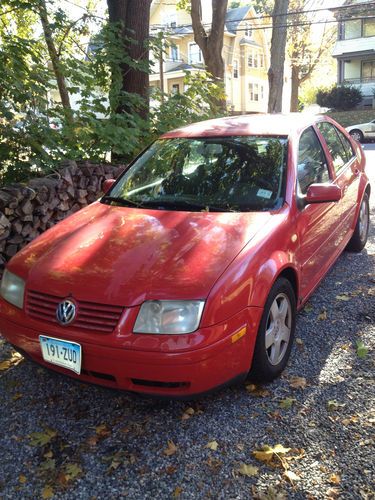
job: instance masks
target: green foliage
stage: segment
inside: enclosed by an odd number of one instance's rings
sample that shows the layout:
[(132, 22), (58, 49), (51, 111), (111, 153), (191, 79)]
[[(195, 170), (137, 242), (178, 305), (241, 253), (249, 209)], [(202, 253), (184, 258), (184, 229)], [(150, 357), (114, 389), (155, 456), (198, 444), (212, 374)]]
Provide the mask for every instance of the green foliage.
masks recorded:
[(336, 85), (328, 89), (321, 88), (317, 91), (316, 100), (317, 104), (323, 107), (326, 107), (344, 111), (354, 109), (361, 101), (363, 97), (361, 91), (357, 88), (353, 86), (338, 86)]
[[(214, 81), (212, 77), (206, 72), (201, 71), (193, 75), (189, 72), (185, 72), (184, 84), (185, 90), (183, 94), (178, 93), (170, 96), (164, 96), (164, 102), (162, 99), (161, 93), (159, 89), (155, 89), (152, 96), (158, 104), (152, 113), (153, 129), (155, 136), (161, 135), (169, 130), (198, 121), (216, 117), (221, 114), (218, 106), (214, 105), (224, 96), (224, 91), (221, 85)], [(208, 105), (209, 101), (213, 103), (211, 106)]]

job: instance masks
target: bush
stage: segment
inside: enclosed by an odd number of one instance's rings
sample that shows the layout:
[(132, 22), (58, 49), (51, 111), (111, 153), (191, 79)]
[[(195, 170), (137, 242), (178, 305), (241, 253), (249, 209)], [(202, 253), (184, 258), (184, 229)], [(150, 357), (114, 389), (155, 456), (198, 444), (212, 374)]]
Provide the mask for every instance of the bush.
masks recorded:
[(353, 86), (339, 86), (335, 85), (329, 89), (319, 89), (316, 96), (316, 101), (320, 106), (325, 107), (332, 108), (337, 110), (344, 111), (350, 110), (356, 107), (361, 101), (363, 97), (361, 91), (357, 88)]

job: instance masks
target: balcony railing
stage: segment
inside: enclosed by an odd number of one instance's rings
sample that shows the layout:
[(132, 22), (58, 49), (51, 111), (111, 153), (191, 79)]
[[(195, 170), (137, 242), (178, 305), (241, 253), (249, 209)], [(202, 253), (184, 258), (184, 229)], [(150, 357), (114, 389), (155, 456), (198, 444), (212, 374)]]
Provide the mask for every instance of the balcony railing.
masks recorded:
[(342, 83), (347, 84), (358, 84), (375, 83), (375, 76), (373, 77), (368, 77), (350, 78), (344, 78)]

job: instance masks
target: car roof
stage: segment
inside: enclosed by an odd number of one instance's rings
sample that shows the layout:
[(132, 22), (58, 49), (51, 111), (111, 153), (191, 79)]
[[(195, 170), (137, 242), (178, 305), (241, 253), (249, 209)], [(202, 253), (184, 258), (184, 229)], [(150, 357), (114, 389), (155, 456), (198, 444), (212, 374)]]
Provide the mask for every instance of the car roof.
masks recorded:
[(278, 136), (288, 136), (299, 132), (308, 126), (320, 120), (325, 119), (325, 117), (303, 113), (292, 113), (288, 114), (255, 114), (221, 118), (203, 121), (170, 131), (161, 136), (164, 138), (189, 137), (213, 137), (255, 135)]

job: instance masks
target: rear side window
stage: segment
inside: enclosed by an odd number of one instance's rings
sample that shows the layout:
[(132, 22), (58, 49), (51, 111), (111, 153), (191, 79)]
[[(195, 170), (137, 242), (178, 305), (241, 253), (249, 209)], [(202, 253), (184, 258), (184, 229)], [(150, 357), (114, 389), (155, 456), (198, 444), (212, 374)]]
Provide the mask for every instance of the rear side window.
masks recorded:
[[(353, 152), (349, 143), (345, 148), (344, 144), (343, 139), (346, 139), (341, 132), (338, 131), (336, 127), (332, 124), (328, 122), (319, 122), (317, 126), (322, 134), (327, 144), (327, 146), (331, 154), (333, 162), (333, 166), (336, 173), (348, 162), (353, 155)], [(348, 145), (351, 148), (348, 151)]]
[(301, 193), (305, 194), (309, 185), (313, 183), (322, 183), (330, 181), (329, 173), (327, 164), (323, 149), (317, 136), (312, 127), (310, 127), (302, 133), (299, 144), (297, 170), (297, 176)]
[(347, 161), (350, 161), (355, 155), (355, 153), (350, 142), (340, 131), (336, 129), (339, 136), (343, 144), (344, 148), (346, 152), (347, 157)]

